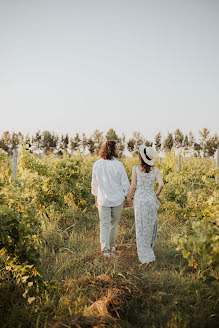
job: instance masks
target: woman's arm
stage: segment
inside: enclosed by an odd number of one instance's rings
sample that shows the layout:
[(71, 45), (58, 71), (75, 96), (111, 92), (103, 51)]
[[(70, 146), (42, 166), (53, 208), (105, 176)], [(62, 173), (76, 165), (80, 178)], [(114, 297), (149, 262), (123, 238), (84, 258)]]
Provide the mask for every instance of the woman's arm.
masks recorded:
[(98, 185), (96, 177), (95, 166), (93, 166), (92, 171), (92, 175), (91, 188), (91, 192), (95, 197), (95, 204), (98, 209), (98, 203), (97, 199), (98, 193)]
[(97, 196), (95, 196), (95, 205), (98, 209), (98, 203)]
[(125, 196), (127, 196), (130, 188), (130, 185), (129, 180), (124, 166), (121, 162), (121, 184), (124, 191)]
[(95, 163), (92, 168), (92, 173), (91, 188), (91, 193), (95, 196), (99, 195), (98, 194), (98, 184), (96, 176)]
[(127, 198), (127, 206), (131, 206), (132, 204), (132, 200), (134, 193), (136, 189), (136, 166), (133, 166), (132, 171), (132, 175), (131, 184)]
[(157, 171), (157, 173), (156, 178), (158, 182), (159, 186), (158, 185), (158, 189), (156, 193), (156, 195), (159, 199), (159, 196), (164, 186), (164, 183), (160, 172), (158, 168)]

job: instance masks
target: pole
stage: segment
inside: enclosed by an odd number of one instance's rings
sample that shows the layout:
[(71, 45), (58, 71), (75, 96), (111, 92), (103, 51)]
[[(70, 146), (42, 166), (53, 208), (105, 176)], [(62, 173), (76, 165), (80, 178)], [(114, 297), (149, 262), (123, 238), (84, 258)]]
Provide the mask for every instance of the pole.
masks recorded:
[(15, 179), (16, 179), (17, 165), (18, 153), (18, 149), (16, 149), (18, 148), (14, 149), (13, 153), (12, 162), (12, 175), (14, 178)]
[(179, 155), (178, 158), (178, 173), (180, 173), (181, 167), (181, 155)]
[[(219, 147), (216, 152), (216, 169), (219, 169)], [(219, 181), (219, 177), (217, 176), (215, 178), (217, 184)]]

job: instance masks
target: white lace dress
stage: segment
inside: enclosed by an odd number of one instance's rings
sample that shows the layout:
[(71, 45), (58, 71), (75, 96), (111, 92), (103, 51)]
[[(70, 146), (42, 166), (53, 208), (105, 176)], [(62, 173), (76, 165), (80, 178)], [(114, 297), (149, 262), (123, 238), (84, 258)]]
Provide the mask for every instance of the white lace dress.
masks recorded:
[(157, 172), (157, 168), (154, 168), (154, 173), (145, 173), (141, 172), (139, 166), (136, 166), (136, 176), (137, 180), (136, 189), (134, 197), (135, 227), (136, 225), (136, 235), (137, 251), (139, 259), (141, 263), (146, 263), (150, 262), (155, 261), (155, 257), (153, 247), (156, 241), (157, 235), (158, 220), (157, 211), (159, 207), (160, 203), (157, 198), (154, 189), (154, 185), (156, 177)]

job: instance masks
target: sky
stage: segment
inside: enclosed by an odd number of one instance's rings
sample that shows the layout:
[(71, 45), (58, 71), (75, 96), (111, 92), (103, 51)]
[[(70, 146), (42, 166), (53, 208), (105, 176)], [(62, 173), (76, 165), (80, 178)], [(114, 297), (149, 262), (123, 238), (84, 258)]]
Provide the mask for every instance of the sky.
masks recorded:
[(219, 131), (219, 0), (57, 0), (0, 0), (0, 133), (6, 130), (14, 132), (33, 133), (40, 129), (73, 135), (77, 132), (91, 134), (96, 128), (104, 132), (113, 127), (119, 135), (124, 132), (129, 137), (135, 130), (140, 132), (150, 141), (159, 130), (163, 136), (179, 127), (185, 134), (191, 131), (197, 136), (199, 129), (208, 128), (213, 134)]

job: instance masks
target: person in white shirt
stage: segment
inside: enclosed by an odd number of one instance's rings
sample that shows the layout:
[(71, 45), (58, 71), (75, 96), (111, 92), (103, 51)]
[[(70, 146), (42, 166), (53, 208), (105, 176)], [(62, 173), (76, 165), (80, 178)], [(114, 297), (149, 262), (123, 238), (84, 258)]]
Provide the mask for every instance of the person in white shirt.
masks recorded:
[(118, 146), (115, 141), (107, 141), (100, 150), (100, 159), (95, 162), (92, 169), (92, 174), (91, 191), (95, 198), (96, 206), (98, 210), (100, 222), (100, 236), (101, 250), (104, 256), (110, 257), (110, 252), (115, 250), (115, 242), (118, 222), (119, 222), (124, 203), (125, 198), (128, 194), (130, 185), (125, 169), (122, 163), (117, 159), (119, 151)]

